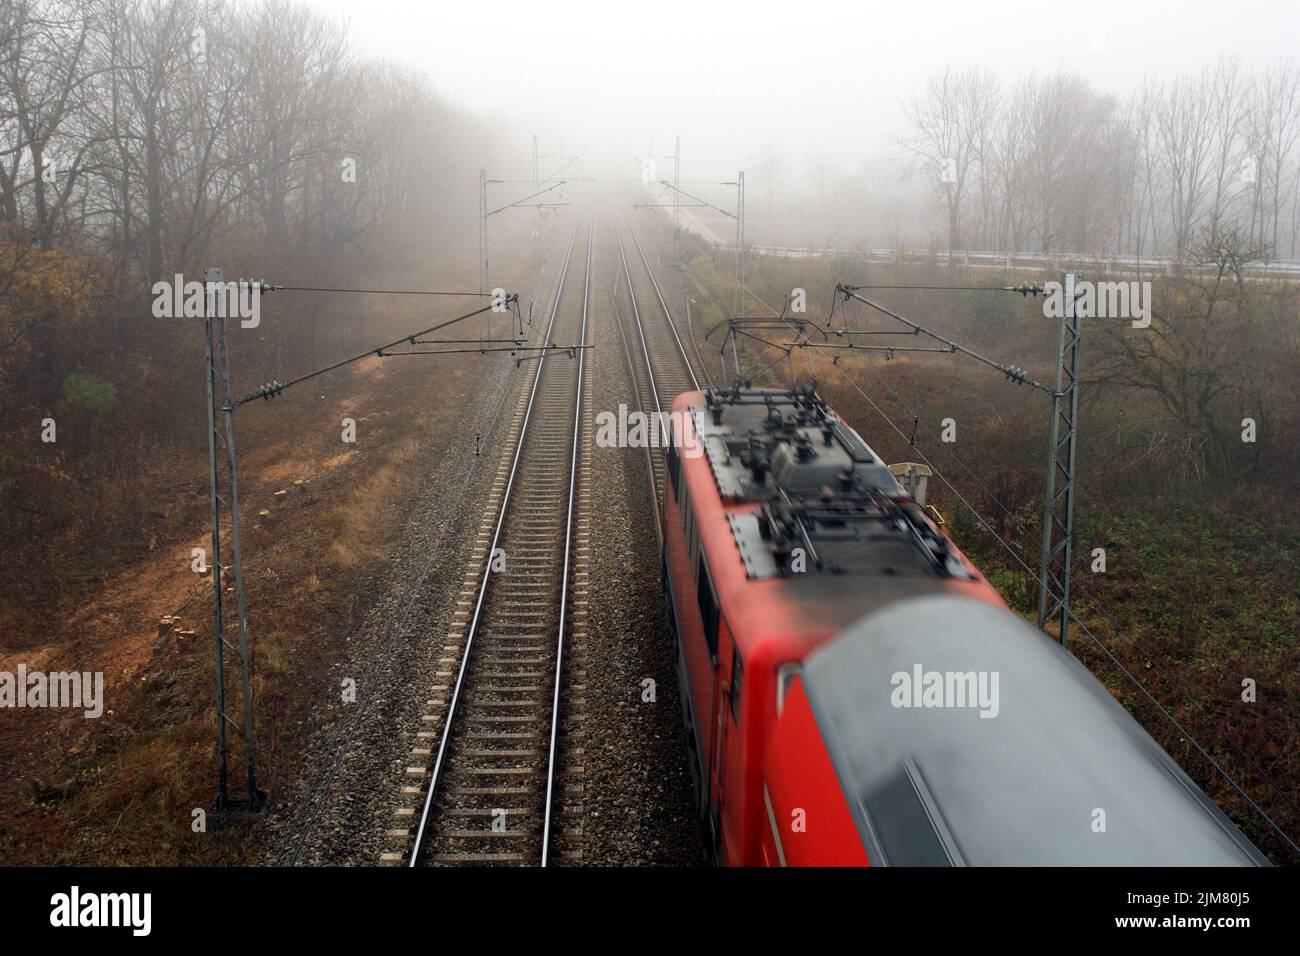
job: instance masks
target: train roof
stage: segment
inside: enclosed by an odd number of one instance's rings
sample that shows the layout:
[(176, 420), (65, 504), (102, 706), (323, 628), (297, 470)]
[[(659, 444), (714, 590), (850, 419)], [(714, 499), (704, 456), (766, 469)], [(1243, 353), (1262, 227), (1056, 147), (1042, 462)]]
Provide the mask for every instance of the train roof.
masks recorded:
[(877, 453), (809, 387), (794, 390), (734, 388), (681, 394), (673, 404), (677, 413), (686, 415), (703, 455), (682, 447), (683, 470), (721, 609), (746, 654), (759, 649), (787, 660), (800, 658), (872, 609), (899, 599), (952, 591), (1000, 604), (1002, 599), (908, 495)]
[(871, 859), (898, 865), (1268, 865), (1262, 855), (1069, 651), (1003, 608), (942, 593), (903, 600), (868, 615), (807, 657), (802, 672), (804, 685)]
[(738, 388), (703, 393), (703, 402), (690, 407), (695, 434), (704, 450), (719, 496), (730, 501), (757, 502), (761, 507), (731, 512), (729, 522), (750, 579), (785, 575), (795, 548), (803, 551), (803, 572), (839, 574), (933, 574), (969, 579), (969, 569), (911, 500), (888, 467), (860, 435), (835, 414), (811, 387), (791, 390)]

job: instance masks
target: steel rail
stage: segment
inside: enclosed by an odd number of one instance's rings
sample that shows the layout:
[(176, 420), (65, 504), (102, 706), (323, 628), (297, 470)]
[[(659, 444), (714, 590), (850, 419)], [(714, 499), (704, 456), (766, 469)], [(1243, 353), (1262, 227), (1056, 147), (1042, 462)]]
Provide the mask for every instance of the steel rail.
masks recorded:
[[(695, 334), (691, 305), (695, 300), (691, 299), (679, 286), (679, 290), (685, 300), (686, 306), (687, 327), (688, 335), (692, 343), (692, 347), (698, 359), (703, 354), (698, 344), (698, 340)], [(707, 382), (711, 387), (712, 382), (705, 364), (701, 361), (701, 370), (704, 374)]]
[(637, 235), (631, 224), (627, 223), (625, 214), (625, 222), (637, 248), (645, 269), (678, 348), (695, 391), (701, 390), (694, 368), (694, 364), (690, 359), (680, 337), (675, 323)]
[(573, 536), (575, 495), (578, 478), (578, 462), (582, 416), (587, 330), (589, 310), (595, 214), (594, 203), (589, 222), (586, 268), (584, 282), (581, 326), (579, 334), (578, 364), (570, 472), (562, 570), (550, 739), (547, 769), (546, 795), (543, 813), (543, 829), (541, 853), (541, 867), (546, 867), (548, 863), (555, 781), (557, 740), (560, 714), (565, 627)]
[[(627, 370), (634, 384), (638, 397), (638, 410), (640, 410), (640, 377), (629, 347), (627, 334), (624, 328), (622, 313), (617, 301), (618, 281), (616, 277), (614, 286), (611, 290), (611, 307), (613, 311)], [(663, 537), (661, 511), (655, 486), (655, 468), (652, 450), (647, 442), (643, 448), (644, 456), (648, 474), (651, 482), (651, 502), (657, 543), (662, 549)], [(611, 225), (616, 224), (611, 212)]]
[[(410, 869), (418, 866), (428, 832), (440, 781), (445, 771), (452, 731), (459, 706), (474, 642), (492, 574), (492, 556), (496, 551), (511, 502), (512, 494), (546, 359), (546, 353), (542, 353), (534, 376), (509, 475), (502, 499), (486, 564), (478, 591), (473, 615), (469, 626), (453, 692), (445, 717), (438, 751), (408, 863)], [(559, 278), (543, 341), (550, 341), (558, 314), (578, 227), (575, 223)]]
[[(616, 220), (611, 208), (610, 219), (611, 230), (615, 236), (625, 279), (633, 312), (646, 370), (646, 376), (655, 408), (657, 422), (662, 420), (662, 407), (649, 356), (638, 306)], [(651, 500), (656, 537), (661, 549), (663, 544), (663, 532), (659, 499), (658, 476), (651, 447), (648, 441), (644, 446), (645, 461), (650, 482)], [(640, 390), (640, 377), (630, 351), (620, 312), (615, 316), (629, 373), (639, 394)], [(611, 295), (611, 300), (617, 312), (616, 293)]]
[(625, 254), (624, 247), (615, 224), (614, 232), (617, 242), (620, 258), (632, 308), (633, 315), (644, 361), (651, 393), (657, 414), (662, 414), (662, 404), (660, 399), (646, 340), (642, 321)]

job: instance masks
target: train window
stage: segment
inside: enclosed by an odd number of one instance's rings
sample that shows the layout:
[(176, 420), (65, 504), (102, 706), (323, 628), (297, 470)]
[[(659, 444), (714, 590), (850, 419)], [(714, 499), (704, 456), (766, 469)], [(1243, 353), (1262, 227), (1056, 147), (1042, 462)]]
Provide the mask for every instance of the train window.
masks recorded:
[(686, 542), (687, 556), (687, 561), (694, 561), (698, 552), (697, 529), (691, 513), (688, 508), (684, 513), (683, 518), (684, 537)]
[(674, 496), (678, 497), (680, 493), (679, 488), (680, 479), (679, 470), (680, 464), (676, 446), (673, 440), (673, 429), (670, 422), (668, 430), (668, 448), (666, 458), (666, 466)]
[(683, 528), (687, 528), (689, 523), (688, 517), (690, 512), (689, 497), (689, 486), (679, 480), (673, 485), (675, 495), (676, 493), (679, 510), (679, 514)]
[(733, 647), (731, 686), (729, 703), (733, 722), (739, 722), (740, 700), (743, 682), (743, 660), (738, 650)]
[(719, 610), (703, 557), (701, 556), (698, 567), (697, 584), (697, 599), (702, 618), (704, 633), (711, 661), (716, 667), (718, 644)]

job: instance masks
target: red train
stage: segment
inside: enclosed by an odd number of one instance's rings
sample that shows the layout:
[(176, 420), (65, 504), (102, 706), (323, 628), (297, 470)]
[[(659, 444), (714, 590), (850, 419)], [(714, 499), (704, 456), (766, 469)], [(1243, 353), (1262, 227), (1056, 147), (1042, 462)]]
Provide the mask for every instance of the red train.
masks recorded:
[(860, 436), (845, 424), (813, 390), (738, 389), (683, 393), (674, 401), (663, 534), (663, 572), (704, 844), (712, 861), (730, 865), (1266, 865), (1267, 861), (1073, 656), (1008, 610), (995, 590), (947, 537)]

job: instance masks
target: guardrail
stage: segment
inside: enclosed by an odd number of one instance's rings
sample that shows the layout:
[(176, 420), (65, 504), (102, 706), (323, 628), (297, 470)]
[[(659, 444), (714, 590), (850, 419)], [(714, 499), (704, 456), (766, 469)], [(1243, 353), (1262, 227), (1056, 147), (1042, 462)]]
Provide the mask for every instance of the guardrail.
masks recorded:
[[(931, 252), (885, 249), (855, 250), (767, 245), (755, 245), (749, 248), (752, 254), (788, 258), (813, 258), (830, 257), (887, 262), (919, 262), (934, 261), (960, 264), (965, 267), (998, 268), (1009, 270), (1016, 268), (1035, 268), (1067, 271), (1091, 268), (1106, 274), (1131, 273), (1161, 274), (1172, 271), (1178, 263), (1167, 257), (1105, 256), (1071, 253), (1036, 254), (983, 252), (977, 251)], [(1256, 277), (1271, 276), (1300, 279), (1300, 261), (1255, 261), (1243, 265), (1241, 274)], [(1182, 263), (1182, 270), (1194, 272), (1214, 272), (1215, 266), (1208, 264)]]

